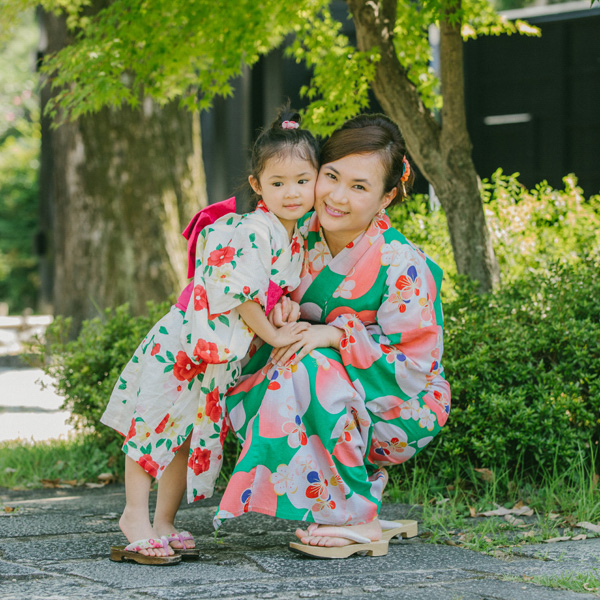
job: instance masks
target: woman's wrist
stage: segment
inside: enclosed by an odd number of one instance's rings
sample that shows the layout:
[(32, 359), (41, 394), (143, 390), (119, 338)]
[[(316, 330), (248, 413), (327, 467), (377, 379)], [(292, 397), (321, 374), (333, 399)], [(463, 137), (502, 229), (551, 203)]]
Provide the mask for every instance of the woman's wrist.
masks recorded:
[(339, 349), (340, 342), (344, 334), (342, 330), (334, 326), (329, 325), (330, 341), (330, 346), (334, 348)]

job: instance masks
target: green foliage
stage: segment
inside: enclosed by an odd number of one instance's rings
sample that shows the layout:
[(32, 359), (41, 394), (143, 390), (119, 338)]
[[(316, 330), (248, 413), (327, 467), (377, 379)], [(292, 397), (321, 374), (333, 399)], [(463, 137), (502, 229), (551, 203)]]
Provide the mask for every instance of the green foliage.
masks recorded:
[(80, 435), (68, 440), (50, 440), (42, 442), (30, 443), (21, 440), (0, 442), (0, 487), (13, 488), (34, 487), (42, 487), (42, 480), (53, 480), (68, 481), (79, 484), (85, 481), (97, 481), (98, 475), (123, 470), (124, 457), (116, 443), (101, 443), (96, 435)]
[[(368, 92), (375, 73), (375, 66), (380, 57), (375, 53), (369, 54), (359, 52), (349, 44), (347, 37), (341, 33), (341, 24), (332, 18), (328, 8), (324, 8), (320, 13), (306, 11), (305, 18), (294, 28), (295, 40), (286, 52), (298, 61), (304, 61), (307, 66), (313, 70), (313, 77), (309, 86), (303, 86), (300, 91), (300, 96), (308, 98), (311, 102), (304, 114), (303, 122), (316, 134), (324, 136), (367, 107), (369, 103)], [(322, 95), (321, 90), (327, 90), (327, 96)]]
[(99, 421), (115, 384), (122, 369), (153, 324), (169, 311), (170, 304), (166, 302), (161, 304), (147, 303), (148, 315), (133, 317), (127, 303), (113, 310), (107, 308), (102, 316), (83, 323), (79, 337), (69, 342), (70, 318), (57, 317), (46, 331), (46, 346), (41, 346), (43, 369), (54, 378), (56, 392), (65, 398), (63, 409), (71, 412), (73, 424), (79, 429), (93, 431), (110, 441), (114, 438), (113, 430), (100, 425)]
[(296, 3), (293, 11), (284, 3), (274, 0), (259, 2), (240, 0), (216, 3), (211, 0), (146, 0), (142, 5), (132, 0), (115, 0), (94, 16), (84, 15), (77, 23), (77, 41), (46, 61), (43, 71), (53, 76), (52, 85), (59, 91), (48, 107), (49, 114), (59, 118), (58, 107), (62, 111), (60, 117), (74, 118), (107, 106), (117, 107), (125, 103), (135, 108), (146, 94), (161, 104), (179, 97), (187, 108), (209, 108), (215, 95), (228, 96), (232, 91), (230, 80), (241, 73), (244, 65), (252, 66), (259, 57), (279, 45), (285, 36), (302, 23), (306, 14), (312, 14), (326, 5), (325, 0), (302, 0)]
[(40, 136), (38, 98), (36, 91), (36, 78), (33, 72), (34, 51), (38, 35), (33, 16), (31, 12), (16, 20), (11, 37), (4, 42), (0, 49), (0, 264), (0, 301), (7, 302), (12, 313), (36, 305), (39, 284), (37, 270), (37, 259), (34, 254), (33, 241), (37, 229), (38, 179)]
[(589, 444), (597, 444), (600, 436), (600, 305), (597, 301), (600, 291), (600, 258), (597, 253), (574, 264), (553, 264), (545, 274), (529, 273), (494, 294), (476, 295), (468, 287), (460, 289), (458, 298), (445, 306), (446, 329), (444, 366), (452, 387), (452, 409), (445, 433), (438, 438), (439, 456), (460, 456), (478, 466), (490, 468), (503, 464), (535, 474), (551, 468), (557, 456), (565, 469)]
[[(329, 12), (329, 0), (300, 0), (292, 6), (278, 0), (213, 2), (209, 0), (146, 0), (141, 4), (132, 0), (114, 0), (94, 15), (91, 0), (43, 0), (42, 5), (47, 10), (66, 13), (70, 27), (76, 35), (76, 41), (46, 61), (44, 72), (50, 76), (58, 94), (49, 102), (47, 111), (59, 121), (98, 111), (101, 107), (138, 106), (143, 96), (148, 95), (161, 104), (178, 97), (187, 108), (209, 108), (215, 95), (226, 96), (232, 93), (231, 80), (282, 42), (287, 35), (293, 36), (290, 53), (313, 69), (313, 81), (301, 92), (311, 101), (305, 118), (317, 134), (325, 134), (369, 105), (368, 92), (379, 56), (377, 52), (361, 53), (350, 44)], [(519, 23), (514, 24), (499, 17), (487, 0), (464, 0), (461, 4), (439, 0), (415, 3), (408, 0), (399, 0), (394, 35), (397, 56), (409, 79), (415, 86), (427, 108), (434, 110), (441, 106), (438, 82), (432, 67), (428, 29), (446, 17), (461, 27), (464, 38), (507, 33), (540, 34), (538, 29)], [(16, 7), (32, 6), (31, 0), (8, 0), (2, 11), (8, 16), (15, 13)]]
[(600, 196), (593, 196), (586, 200), (581, 189), (577, 185), (577, 178), (572, 174), (563, 178), (564, 190), (553, 190), (545, 180), (529, 191), (517, 181), (518, 173), (506, 177), (499, 168), (490, 179), (483, 182), (483, 194), (486, 217), (504, 280), (513, 281), (527, 272), (542, 272), (555, 260), (570, 262), (578, 261), (581, 254), (600, 247)]
[[(600, 246), (600, 195), (584, 199), (575, 175), (568, 175), (563, 179), (565, 186), (563, 190), (555, 190), (544, 181), (530, 191), (518, 182), (518, 173), (506, 176), (499, 168), (489, 180), (483, 180), (483, 196), (487, 222), (504, 283), (512, 282), (529, 273), (542, 273), (557, 261), (574, 263), (578, 261), (580, 256)], [(457, 297), (452, 284), (458, 281), (445, 215), (441, 210), (430, 211), (428, 196), (416, 195), (402, 204), (388, 210), (391, 220), (413, 243), (420, 247), (442, 267), (446, 279), (442, 292), (447, 301)]]

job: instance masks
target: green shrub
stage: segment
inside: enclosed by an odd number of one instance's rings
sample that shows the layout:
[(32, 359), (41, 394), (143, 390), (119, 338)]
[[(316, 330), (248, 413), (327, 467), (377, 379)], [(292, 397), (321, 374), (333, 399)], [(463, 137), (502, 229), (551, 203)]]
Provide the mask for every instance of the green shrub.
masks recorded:
[[(499, 264), (503, 283), (515, 281), (528, 272), (534, 271), (541, 273), (557, 261), (577, 262), (580, 256), (591, 249), (600, 247), (600, 196), (593, 196), (585, 200), (573, 174), (563, 178), (564, 190), (554, 190), (544, 181), (530, 191), (518, 182), (518, 174), (506, 175), (499, 168), (490, 179), (482, 182), (486, 218)], [(403, 204), (394, 207), (389, 211), (392, 222), (409, 240), (424, 250), (444, 271), (444, 284), (442, 291), (444, 300), (453, 300), (456, 296), (454, 287), (460, 279), (457, 275), (445, 216), (442, 210), (430, 211), (428, 196), (416, 195)]]
[(553, 468), (555, 460), (566, 469), (572, 460), (590, 444), (597, 445), (600, 438), (600, 280), (599, 271), (600, 261), (597, 255), (573, 264), (555, 263), (544, 276), (529, 274), (494, 294), (476, 295), (464, 288), (456, 300), (445, 307), (446, 325), (444, 367), (452, 388), (452, 408), (446, 429), (435, 442), (438, 457), (460, 457), (483, 469), (503, 464), (512, 469), (519, 468), (535, 476)]
[[(70, 320), (59, 317), (48, 327), (46, 334), (46, 345), (42, 347), (43, 370), (53, 378), (56, 392), (65, 398), (62, 409), (71, 412), (71, 422), (77, 429), (96, 436), (98, 443), (104, 447), (109, 446), (119, 455), (123, 438), (112, 429), (100, 423), (100, 419), (105, 409), (115, 384), (121, 372), (146, 334), (156, 322), (170, 310), (170, 302), (157, 303), (149, 302), (147, 306), (147, 315), (133, 316), (127, 304), (105, 311), (101, 318), (84, 321), (78, 338), (69, 341)], [(226, 443), (224, 475), (232, 470), (238, 451), (235, 436), (229, 434)]]

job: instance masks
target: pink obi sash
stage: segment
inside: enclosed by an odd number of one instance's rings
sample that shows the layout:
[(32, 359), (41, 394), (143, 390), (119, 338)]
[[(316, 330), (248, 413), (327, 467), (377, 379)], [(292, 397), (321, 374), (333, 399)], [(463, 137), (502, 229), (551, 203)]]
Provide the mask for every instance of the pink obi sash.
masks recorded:
[[(210, 205), (196, 213), (182, 234), (188, 241), (187, 245), (188, 259), (188, 269), (187, 278), (194, 278), (196, 258), (196, 250), (197, 240), (200, 233), (205, 227), (213, 223), (222, 216), (236, 211), (236, 201), (234, 196), (229, 199)], [(188, 305), (193, 292), (193, 279), (182, 291), (175, 305), (179, 309), (185, 311)]]

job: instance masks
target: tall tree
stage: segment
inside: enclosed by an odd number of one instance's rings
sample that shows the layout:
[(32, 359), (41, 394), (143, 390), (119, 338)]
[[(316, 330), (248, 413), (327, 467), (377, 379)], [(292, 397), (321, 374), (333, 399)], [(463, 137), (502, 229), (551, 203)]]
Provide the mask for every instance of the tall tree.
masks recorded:
[[(466, 275), (479, 282), (480, 291), (489, 291), (499, 282), (499, 270), (488, 231), (480, 191), (480, 182), (471, 155), (472, 147), (466, 124), (463, 67), (463, 39), (483, 34), (518, 33), (537, 35), (539, 31), (522, 22), (510, 23), (499, 17), (486, 0), (429, 0), (416, 3), (411, 0), (346, 0), (355, 26), (359, 53), (354, 51), (329, 15), (309, 18), (290, 52), (314, 67), (315, 75), (310, 87), (304, 91), (313, 101), (307, 110), (318, 130), (326, 132), (342, 121), (349, 107), (351, 112), (367, 104), (368, 82), (383, 110), (401, 126), (411, 156), (434, 189), (445, 211), (458, 273)], [(437, 26), (440, 37), (440, 83), (433, 68), (429, 36), (432, 26)], [(336, 65), (334, 72), (344, 74), (337, 78), (330, 71), (331, 65)], [(339, 111), (331, 112), (332, 105)]]
[[(325, 133), (368, 105), (368, 93), (371, 85), (382, 107), (403, 129), (412, 158), (434, 187), (446, 211), (458, 271), (479, 281), (482, 290), (491, 289), (498, 279), (498, 271), (487, 229), (465, 122), (462, 71), (463, 36), (516, 31), (520, 28), (501, 20), (485, 0), (429, 0), (417, 3), (410, 0), (348, 0), (357, 32), (358, 50), (352, 47), (329, 12), (329, 0), (298, 0), (292, 8), (279, 0), (228, 0), (216, 3), (212, 0), (106, 0), (104, 9), (94, 15), (80, 9), (88, 0), (42, 0), (46, 6), (68, 7), (70, 21), (81, 31), (75, 43), (69, 45), (48, 61), (45, 69), (53, 75), (56, 95), (49, 100), (48, 111), (58, 122), (125, 105), (137, 108), (149, 98), (162, 105), (179, 98), (184, 106), (202, 109), (210, 107), (213, 97), (231, 93), (230, 79), (240, 73), (243, 63), (250, 66), (290, 34), (296, 38), (289, 52), (315, 70), (313, 82), (304, 92), (312, 102), (305, 113), (318, 132)], [(441, 101), (430, 65), (429, 27), (437, 23), (441, 31)], [(433, 115), (441, 107), (441, 125)]]
[[(97, 315), (100, 309), (128, 301), (136, 312), (143, 312), (147, 300), (163, 300), (183, 285), (185, 278), (186, 251), (180, 233), (189, 218), (203, 201), (202, 185), (197, 185), (199, 161), (194, 152), (193, 113), (179, 110), (176, 101), (159, 106), (149, 98), (144, 98), (139, 111), (129, 107), (103, 108), (93, 115), (83, 115), (53, 130), (47, 116), (43, 121), (42, 176), (42, 208), (47, 217), (43, 224), (54, 267), (54, 312), (73, 317), (75, 333), (83, 319)], [(71, 40), (64, 17), (41, 11), (40, 18), (47, 52), (53, 53), (68, 46)], [(65, 88), (45, 86), (42, 92), (42, 105), (52, 104), (55, 95), (65, 93)], [(92, 12), (100, 8), (101, 2), (97, 2), (88, 9)]]
[(411, 156), (427, 179), (433, 186), (446, 214), (451, 241), (458, 272), (479, 281), (481, 290), (491, 290), (499, 281), (499, 270), (486, 224), (479, 186), (479, 179), (471, 156), (472, 146), (467, 128), (464, 95), (462, 22), (460, 1), (440, 3), (439, 14), (442, 108), (440, 124), (425, 106), (416, 86), (407, 76), (407, 69), (399, 60), (396, 43), (397, 0), (348, 0), (356, 28), (359, 50), (371, 52), (378, 47), (380, 56), (373, 82), (373, 89), (378, 100), (386, 113), (400, 124)]

